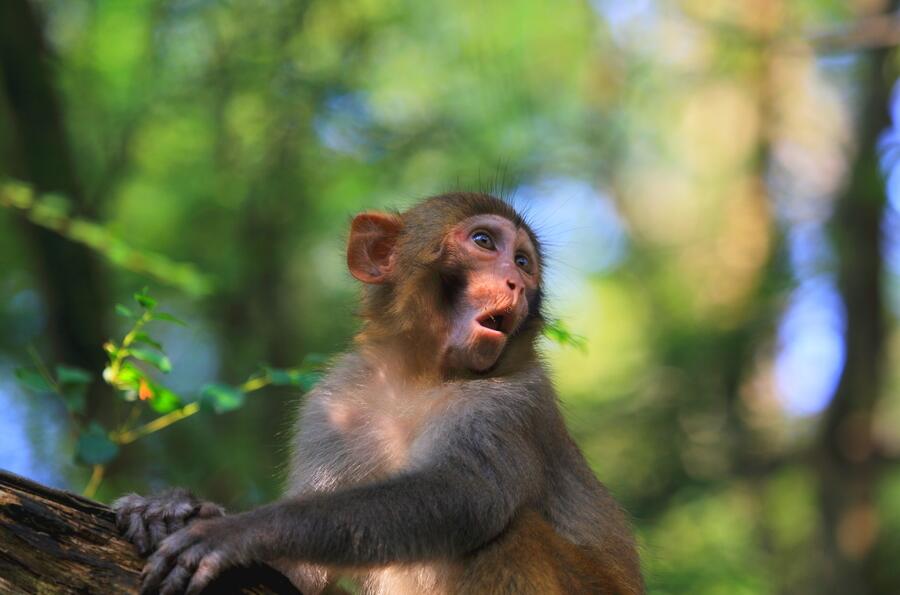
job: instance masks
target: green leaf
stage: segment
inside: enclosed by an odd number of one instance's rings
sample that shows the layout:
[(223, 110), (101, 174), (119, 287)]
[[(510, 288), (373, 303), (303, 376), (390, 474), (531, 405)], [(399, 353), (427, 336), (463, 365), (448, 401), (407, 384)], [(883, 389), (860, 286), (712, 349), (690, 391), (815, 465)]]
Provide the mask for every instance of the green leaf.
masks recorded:
[(164, 373), (170, 372), (172, 367), (170, 360), (167, 356), (156, 351), (148, 349), (136, 348), (132, 347), (129, 351), (131, 356), (139, 360), (150, 364), (154, 366)]
[(61, 397), (67, 409), (72, 412), (79, 414), (84, 412), (86, 405), (86, 399), (87, 385), (83, 384), (76, 384), (72, 385), (65, 385), (61, 387)]
[(280, 369), (265, 367), (264, 369), (271, 383), (277, 386), (296, 386), (301, 388), (305, 391), (309, 390), (318, 382), (321, 377), (321, 373), (314, 371), (306, 371), (295, 369)]
[(173, 323), (182, 326), (189, 326), (185, 322), (166, 312), (155, 312), (152, 316), (152, 320), (164, 321)]
[(92, 422), (88, 428), (81, 433), (78, 440), (76, 448), (76, 458), (82, 462), (89, 465), (105, 464), (115, 458), (119, 449), (117, 445), (109, 439), (106, 430), (96, 422)]
[(150, 406), (157, 412), (161, 414), (168, 413), (182, 406), (182, 400), (177, 394), (166, 388), (158, 386), (153, 386), (154, 395), (150, 401)]
[(146, 332), (140, 331), (135, 334), (132, 341), (145, 344), (153, 347), (161, 351), (163, 350), (163, 346), (157, 341), (148, 335)]
[(294, 378), (293, 376), (297, 374), (297, 371), (272, 368), (265, 367), (265, 371), (270, 381), (274, 385), (279, 386), (294, 385)]
[[(117, 377), (115, 380), (115, 384), (119, 386), (127, 386), (136, 390), (139, 385), (140, 379), (145, 376), (144, 372), (130, 362), (124, 362), (121, 366)], [(107, 382), (112, 383), (107, 377), (108, 375), (106, 371), (111, 369), (107, 367), (104, 371), (104, 378)]]
[(55, 392), (54, 387), (39, 373), (35, 370), (26, 368), (16, 368), (14, 373), (19, 383), (26, 388), (35, 392), (42, 393), (50, 393)]
[(115, 309), (116, 313), (124, 317), (129, 318), (134, 318), (135, 316), (131, 310), (125, 306), (121, 304), (116, 304)]
[(583, 352), (587, 351), (587, 341), (585, 337), (573, 333), (568, 329), (563, 321), (559, 319), (550, 319), (545, 323), (543, 334), (553, 341), (561, 345), (573, 347)]
[(80, 414), (84, 412), (86, 405), (86, 394), (88, 385), (92, 382), (93, 378), (92, 374), (80, 368), (62, 365), (56, 367), (57, 380), (60, 386), (61, 396), (66, 406), (71, 412)]
[(202, 388), (200, 400), (202, 406), (213, 409), (216, 413), (222, 413), (234, 410), (242, 406), (245, 399), (244, 393), (232, 386), (221, 384), (207, 384)]
[(140, 306), (146, 310), (152, 310), (157, 306), (157, 301), (149, 296), (148, 293), (149, 288), (144, 287), (141, 292), (137, 292), (133, 296), (135, 300)]
[(63, 365), (56, 366), (57, 380), (60, 384), (67, 385), (83, 385), (90, 384), (93, 379), (93, 375), (85, 370), (75, 367)]
[(120, 397), (129, 402), (137, 400), (141, 381), (146, 378), (146, 373), (129, 361), (122, 363), (119, 369), (118, 374), (114, 379), (112, 376), (112, 367), (105, 368), (103, 372), (103, 377), (106, 382), (111, 385), (117, 390)]

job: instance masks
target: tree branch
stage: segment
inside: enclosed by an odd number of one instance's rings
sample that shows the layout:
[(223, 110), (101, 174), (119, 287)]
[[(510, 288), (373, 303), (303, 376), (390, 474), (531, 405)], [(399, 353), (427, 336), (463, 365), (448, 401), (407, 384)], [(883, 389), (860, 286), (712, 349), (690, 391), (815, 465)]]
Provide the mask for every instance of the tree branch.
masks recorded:
[[(0, 593), (137, 593), (143, 562), (129, 543), (119, 537), (113, 512), (106, 506), (71, 493), (50, 488), (0, 470)], [(208, 588), (204, 593), (228, 593), (301, 595), (285, 577), (266, 565), (228, 570)]]

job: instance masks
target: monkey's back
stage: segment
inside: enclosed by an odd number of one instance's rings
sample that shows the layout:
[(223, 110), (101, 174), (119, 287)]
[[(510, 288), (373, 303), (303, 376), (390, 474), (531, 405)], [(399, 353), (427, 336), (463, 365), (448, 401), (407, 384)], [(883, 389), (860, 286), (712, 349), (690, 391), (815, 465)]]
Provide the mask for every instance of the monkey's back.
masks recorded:
[[(557, 452), (565, 453), (555, 457), (560, 464), (555, 465), (551, 462), (547, 470), (547, 495), (544, 500), (543, 514), (562, 536), (577, 544), (594, 547), (606, 547), (610, 540), (633, 542), (630, 531), (617, 535), (610, 531), (627, 525), (625, 514), (605, 487), (597, 479), (588, 465), (580, 449), (569, 439), (570, 444), (562, 446)], [(558, 460), (565, 457), (565, 462)]]
[(541, 434), (540, 446), (545, 464), (544, 488), (539, 511), (564, 538), (578, 545), (593, 547), (609, 547), (611, 543), (633, 544), (633, 538), (625, 514), (606, 488), (597, 478), (566, 427), (555, 392), (545, 374), (541, 380), (545, 383), (540, 392), (546, 396), (542, 405), (543, 423), (547, 426)]

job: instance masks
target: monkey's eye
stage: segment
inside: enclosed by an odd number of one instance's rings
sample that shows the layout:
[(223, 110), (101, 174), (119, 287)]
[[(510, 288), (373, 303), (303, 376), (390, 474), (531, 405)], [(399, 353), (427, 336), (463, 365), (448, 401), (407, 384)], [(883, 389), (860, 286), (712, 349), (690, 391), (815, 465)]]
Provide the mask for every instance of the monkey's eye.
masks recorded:
[(531, 264), (530, 259), (526, 255), (522, 253), (518, 253), (515, 257), (515, 264), (527, 272), (530, 271)]
[(495, 250), (495, 244), (493, 239), (487, 232), (483, 231), (477, 231), (472, 234), (471, 239), (479, 246), (485, 249), (490, 250)]

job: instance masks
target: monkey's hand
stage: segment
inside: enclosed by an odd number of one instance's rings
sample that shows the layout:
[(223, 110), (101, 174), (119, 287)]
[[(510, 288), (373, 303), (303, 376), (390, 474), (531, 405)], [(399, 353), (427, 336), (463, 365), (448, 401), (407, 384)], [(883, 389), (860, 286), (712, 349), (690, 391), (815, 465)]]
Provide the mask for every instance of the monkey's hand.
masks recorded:
[(142, 594), (158, 593), (165, 595), (185, 593), (194, 594), (201, 592), (217, 575), (227, 568), (249, 564), (243, 526), (235, 516), (199, 520), (163, 540), (159, 547), (150, 557), (142, 573)]
[(224, 515), (224, 510), (215, 504), (198, 500), (189, 491), (182, 489), (175, 489), (153, 496), (145, 497), (135, 494), (131, 494), (121, 497), (113, 503), (112, 507), (116, 514), (117, 526), (121, 533), (136, 546), (141, 556), (148, 556), (168, 536), (178, 531), (194, 520), (218, 517)]

